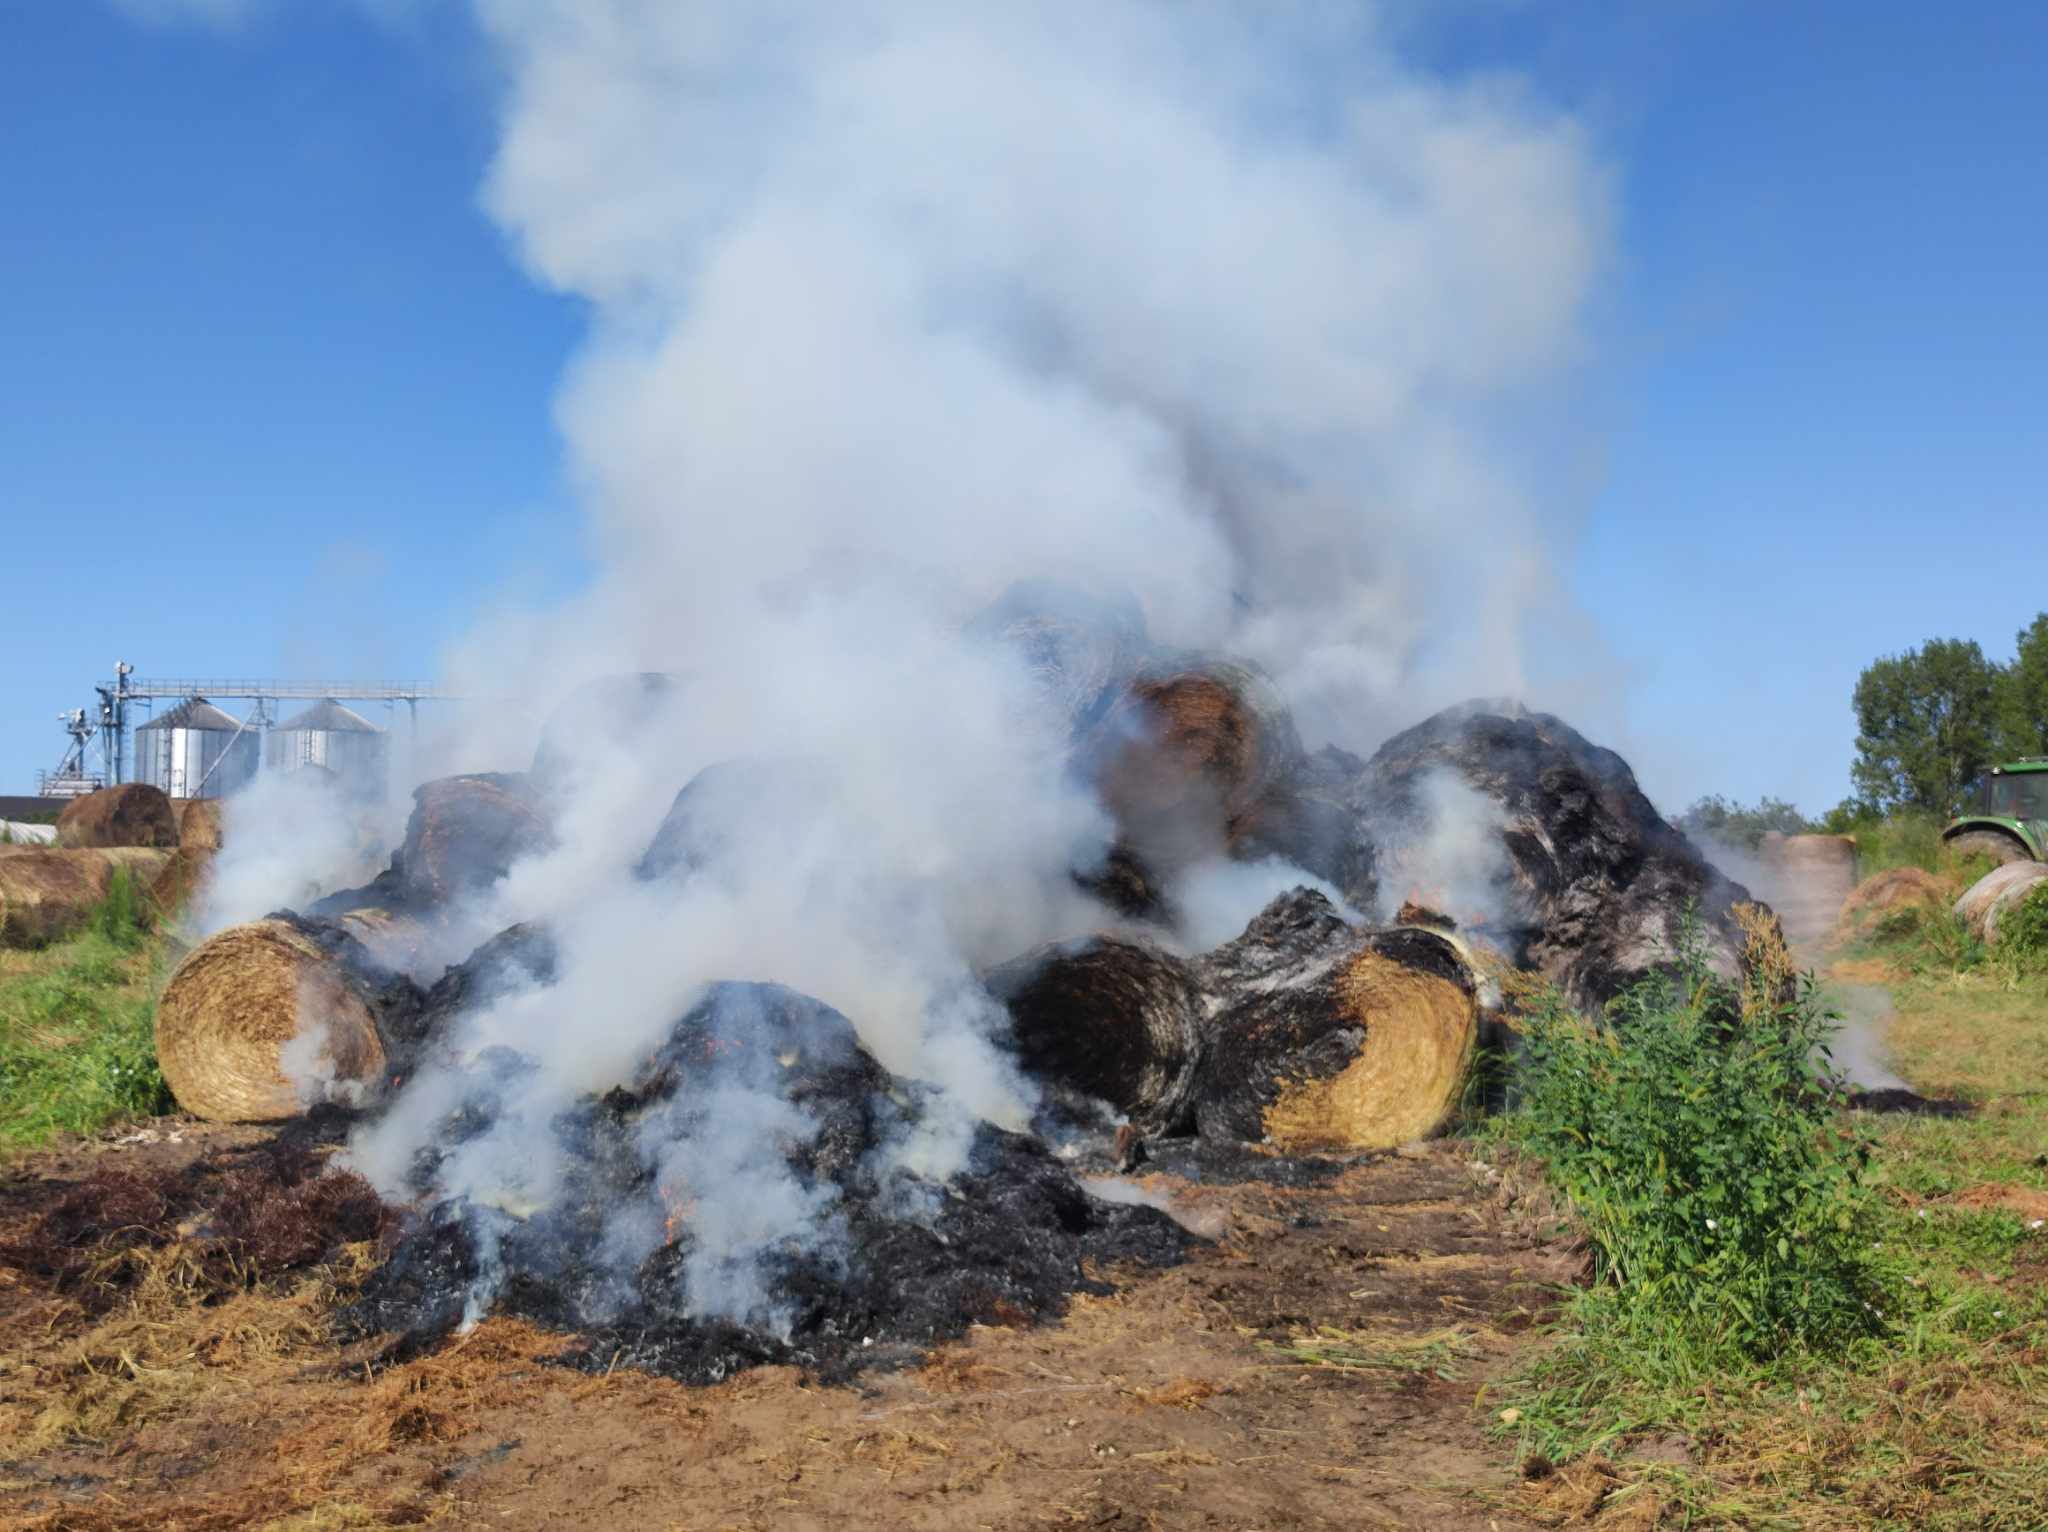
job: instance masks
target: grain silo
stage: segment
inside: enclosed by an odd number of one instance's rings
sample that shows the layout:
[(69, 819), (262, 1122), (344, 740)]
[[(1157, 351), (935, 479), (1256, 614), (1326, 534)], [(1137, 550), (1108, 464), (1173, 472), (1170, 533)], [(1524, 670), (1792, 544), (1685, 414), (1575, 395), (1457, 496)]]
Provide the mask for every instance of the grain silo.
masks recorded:
[(172, 798), (218, 798), (234, 791), (255, 775), (259, 757), (258, 733), (197, 695), (134, 729), (134, 780), (156, 786)]
[(331, 774), (344, 793), (374, 797), (385, 791), (389, 740), (387, 732), (329, 697), (282, 723), (269, 734), (265, 748), (266, 769), (291, 771), (315, 766)]

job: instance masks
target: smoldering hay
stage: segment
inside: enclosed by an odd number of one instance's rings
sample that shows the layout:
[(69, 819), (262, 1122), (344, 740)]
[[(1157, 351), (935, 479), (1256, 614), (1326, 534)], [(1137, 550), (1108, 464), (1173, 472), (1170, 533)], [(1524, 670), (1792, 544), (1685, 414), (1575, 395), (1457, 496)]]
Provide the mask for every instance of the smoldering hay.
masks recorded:
[[(1101, 1225), (1027, 1130), (1094, 993), (1070, 985), (1018, 1026), (985, 981), (1020, 956), (1101, 935), (1185, 972), (1302, 885), (1328, 902), (1330, 936), (1282, 963), (1301, 1006), (1288, 1019), (1226, 1006), (1127, 1028), (1060, 1086), (1201, 1127), (1321, 1141), (1397, 1030), (1361, 998), (1381, 958), (1445, 1003), (1445, 1073), (1454, 1073), (1463, 984), (1431, 939), (1387, 933), (1378, 804), (1400, 821), (1399, 867), (1456, 863), (1451, 913), (1549, 963), (1585, 947), (1624, 864), (1568, 906), (1516, 884), (1502, 814), (1540, 843), (1565, 821), (1549, 798), (1431, 817), (1449, 789), (1373, 796), (1352, 754), (1446, 698), (1522, 686), (1521, 641), (1553, 615), (1546, 443), (1582, 352), (1582, 308), (1604, 244), (1605, 175), (1580, 126), (1530, 92), (1416, 65), (1369, 8), (704, 4), (547, 0), (478, 7), (506, 92), (485, 204), (532, 275), (593, 317), (556, 413), (597, 563), (587, 591), (551, 611), (484, 622), (449, 662), (454, 689), (499, 696), (511, 675), (539, 714), (597, 674), (634, 678), (546, 742), (519, 706), (479, 711), (436, 772), (477, 774), (532, 760), (532, 792), (468, 793), (523, 827), (465, 873), (423, 841), (343, 908), (421, 919), (446, 943), (532, 921), (556, 943), (552, 980), (480, 990), (437, 1020), (400, 1085), (370, 1094), (346, 1156), (388, 1198), (420, 1210), (366, 1322), (425, 1337), (499, 1308), (619, 1340), (650, 1333), (683, 1372), (892, 1348), (991, 1312), (1051, 1313)], [(1237, 1103), (1209, 1061), (1257, 1058), (1254, 1097)], [(1590, 964), (1602, 981), (1653, 957), (1647, 938)], [(889, 1305), (928, 1287), (941, 1310), (899, 1325)], [(992, 1209), (1017, 1233), (962, 1255)]]

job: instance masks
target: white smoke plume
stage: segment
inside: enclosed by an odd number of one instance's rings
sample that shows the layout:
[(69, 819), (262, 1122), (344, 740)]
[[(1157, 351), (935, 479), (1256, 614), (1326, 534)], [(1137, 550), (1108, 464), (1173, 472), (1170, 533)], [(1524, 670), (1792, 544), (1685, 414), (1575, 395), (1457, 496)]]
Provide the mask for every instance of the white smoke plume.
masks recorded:
[(1504, 838), (1510, 822), (1498, 801), (1472, 787), (1450, 767), (1439, 767), (1420, 775), (1410, 818), (1373, 826), (1379, 853), (1380, 919), (1389, 921), (1407, 899), (1452, 918), (1464, 929), (1498, 933), (1519, 923), (1513, 876)]
[(330, 892), (368, 882), (380, 869), (403, 818), (384, 801), (366, 801), (343, 790), (325, 771), (266, 769), (222, 802), (222, 844), (185, 922), (197, 938), (283, 908), (299, 909)]
[[(1546, 529), (1519, 481), (1518, 422), (1571, 376), (1583, 302), (1604, 242), (1605, 182), (1576, 127), (1504, 79), (1446, 82), (1406, 65), (1364, 7), (1062, 3), (476, 0), (506, 78), (503, 135), (484, 198), (538, 280), (588, 302), (592, 329), (558, 409), (603, 572), (566, 610), (491, 622), (451, 659), (457, 686), (562, 699), (599, 674), (670, 672), (674, 694), (593, 725), (572, 758), (554, 852), (516, 867), (472, 922), (547, 921), (562, 952), (555, 986), (502, 999), (467, 1019), (456, 1054), (505, 1044), (535, 1062), (496, 1125), (442, 1162), (437, 1189), (516, 1216), (552, 1195), (547, 1123), (560, 1103), (617, 1082), (713, 980), (777, 980), (842, 1009), (884, 1066), (937, 1084), (947, 1105), (904, 1161), (936, 1176), (957, 1167), (973, 1120), (1021, 1124), (1031, 1097), (989, 1037), (1000, 1016), (974, 979), (979, 968), (1098, 921), (1068, 876), (1107, 836), (1101, 808), (1063, 769), (1066, 724), (1015, 655), (963, 640), (962, 622), (1016, 577), (1044, 575), (1131, 593), (1158, 641), (1260, 661), (1316, 732), (1363, 743), (1388, 713), (1520, 684), (1521, 631), (1547, 597)], [(703, 1313), (759, 1314), (748, 1257), (827, 1211), (758, 1168), (798, 1127), (740, 1103), (723, 1153), (757, 1135), (745, 1175), (696, 1137), (677, 1148), (708, 1243), (691, 1294)], [(682, 884), (631, 875), (673, 792), (703, 767), (762, 762), (760, 795), (731, 800), (711, 866)], [(430, 1068), (352, 1148), (357, 1166), (394, 1193), (459, 1086)], [(516, 768), (534, 747), (531, 716), (508, 709), (479, 719), (464, 761)], [(775, 791), (771, 762), (826, 763), (810, 794)], [(664, 1217), (654, 1202), (618, 1215), (630, 1246)], [(1205, 890), (1236, 919), (1242, 879)]]

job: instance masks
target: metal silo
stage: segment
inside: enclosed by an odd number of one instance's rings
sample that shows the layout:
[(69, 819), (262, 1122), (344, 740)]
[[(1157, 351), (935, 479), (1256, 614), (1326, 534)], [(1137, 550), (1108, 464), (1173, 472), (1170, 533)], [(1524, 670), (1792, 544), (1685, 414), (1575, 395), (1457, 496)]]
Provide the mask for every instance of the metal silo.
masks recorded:
[(389, 739), (387, 732), (333, 699), (327, 697), (270, 732), (265, 747), (266, 768), (284, 771), (316, 766), (332, 774), (344, 792), (365, 796), (379, 796), (385, 790)]
[(173, 798), (219, 798), (244, 785), (256, 771), (259, 759), (258, 734), (197, 695), (177, 705), (134, 730), (134, 779), (157, 787)]

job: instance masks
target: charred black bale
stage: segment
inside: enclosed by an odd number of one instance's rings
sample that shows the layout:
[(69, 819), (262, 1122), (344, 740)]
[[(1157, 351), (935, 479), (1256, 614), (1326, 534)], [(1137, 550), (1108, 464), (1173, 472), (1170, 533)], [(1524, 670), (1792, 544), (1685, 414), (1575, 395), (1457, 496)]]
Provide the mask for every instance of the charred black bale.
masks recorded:
[(1501, 702), (1472, 702), (1447, 710), (1384, 743), (1347, 790), (1350, 804), (1385, 844), (1425, 816), (1424, 785), (1432, 773), (1445, 770), (1499, 806), (1507, 876), (1502, 891), (1511, 913), (1505, 940), (1519, 964), (1540, 970), (1581, 1007), (1597, 1008), (1673, 956), (1685, 910), (1694, 909), (1711, 960), (1730, 977), (1738, 971), (1742, 939), (1731, 908), (1749, 892), (1711, 867), (1687, 838), (1658, 814), (1620, 755), (1591, 743), (1558, 718)]
[(1043, 947), (991, 971), (984, 982), (1009, 1012), (1012, 1041), (1024, 1070), (1035, 1078), (1108, 1104), (1149, 1135), (1182, 1132), (1189, 1123), (1196, 1067), (1200, 1056), (1202, 998), (1188, 963), (1150, 942), (1102, 936), (1080, 942)]
[(386, 1054), (395, 1074), (410, 1075), (436, 1042), (448, 1037), (457, 1019), (518, 991), (549, 986), (555, 981), (557, 950), (552, 935), (535, 923), (521, 923), (508, 928), (477, 947), (462, 963), (448, 967), (422, 995), (414, 1009), (384, 1026)]
[[(349, 1331), (397, 1331), (409, 1349), (433, 1344), (470, 1312), (504, 1312), (582, 1337), (568, 1360), (597, 1370), (623, 1363), (702, 1383), (763, 1362), (794, 1363), (831, 1380), (904, 1360), (976, 1323), (1025, 1323), (1059, 1312), (1071, 1292), (1091, 1288), (1084, 1260), (1177, 1260), (1188, 1236), (1157, 1210), (1097, 1203), (1035, 1141), (963, 1123), (952, 1128), (970, 1134), (965, 1171), (944, 1183), (928, 1180), (897, 1154), (944, 1109), (925, 1087), (890, 1076), (861, 1046), (849, 1021), (828, 1006), (777, 985), (721, 984), (677, 1023), (625, 1085), (560, 1112), (547, 1130), (560, 1159), (558, 1194), (530, 1214), (445, 1200), (426, 1209), (344, 1319)], [(733, 1273), (707, 1231), (705, 1203), (734, 1191), (714, 1178), (723, 1164), (746, 1176), (766, 1168), (803, 1212), (801, 1223), (745, 1250), (741, 1276), (759, 1291), (737, 1306), (704, 1286)], [(516, 1059), (469, 1093), (459, 1134), (473, 1138), (517, 1083)], [(667, 1226), (635, 1246), (633, 1218), (665, 1209)]]
[(1363, 930), (1347, 922), (1320, 893), (1299, 888), (1273, 901), (1240, 936), (1197, 961), (1198, 980), (1216, 1002), (1208, 1018), (1195, 1096), (1194, 1118), (1203, 1137), (1264, 1142), (1290, 1152), (1391, 1147), (1438, 1130), (1459, 1095), (1477, 1038), (1477, 1008), (1472, 974), (1453, 944), (1437, 933), (1415, 929)]

